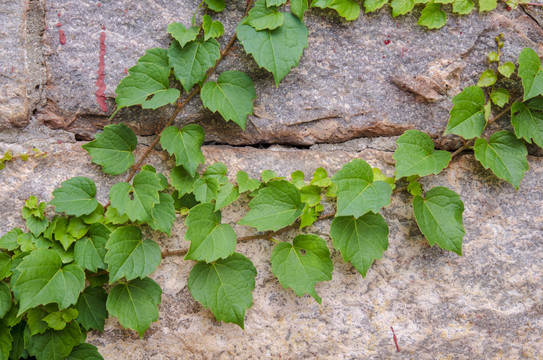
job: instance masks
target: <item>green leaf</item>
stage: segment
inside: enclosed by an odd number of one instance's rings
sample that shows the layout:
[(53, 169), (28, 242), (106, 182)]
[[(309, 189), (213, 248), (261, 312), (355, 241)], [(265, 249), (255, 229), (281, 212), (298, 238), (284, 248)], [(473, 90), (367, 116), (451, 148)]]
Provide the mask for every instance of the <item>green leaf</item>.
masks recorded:
[(67, 323), (68, 323), (75, 319), (78, 315), (78, 311), (72, 308), (69, 308), (64, 310), (52, 312), (47, 315), (41, 320), (46, 322), (49, 327), (55, 330), (62, 330), (66, 327)]
[(104, 360), (102, 356), (99, 353), (97, 347), (91, 344), (83, 343), (73, 348), (73, 349), (69, 356), (64, 359), (66, 360)]
[(219, 182), (214, 178), (209, 177), (205, 178), (201, 178), (197, 179), (196, 180), (193, 187), (193, 192), (195, 197), (198, 202), (210, 202), (216, 198), (220, 187)]
[(264, 183), (267, 183), (272, 180), (278, 177), (275, 171), (269, 170), (263, 170), (261, 174), (261, 178)]
[(497, 106), (502, 107), (509, 101), (510, 96), (509, 92), (505, 89), (503, 88), (499, 88), (501, 89), (494, 90), (490, 95), (491, 100), (497, 105)]
[(215, 207), (215, 212), (229, 205), (238, 199), (239, 195), (239, 191), (237, 187), (235, 187), (232, 183), (228, 183), (220, 187), (217, 197)]
[(86, 177), (81, 176), (77, 176), (63, 182), (60, 187), (53, 192), (54, 199), (49, 204), (56, 206), (56, 211), (76, 216), (87, 215), (93, 212), (98, 205), (98, 200), (96, 200), (96, 186), (92, 180)]
[(265, 0), (265, 5), (268, 7), (276, 6), (274, 7), (276, 7), (284, 5), (287, 1), (288, 0)]
[(86, 224), (81, 218), (74, 218), (70, 219), (69, 224), (67, 231), (77, 240), (83, 237), (87, 232), (90, 226), (90, 225)]
[[(11, 269), (12, 261), (10, 257), (6, 254), (2, 252), (0, 252), (0, 280), (2, 280), (7, 277), (11, 276)], [(1, 316), (0, 316), (1, 319), (3, 317)]]
[(479, 0), (479, 11), (481, 12), (494, 10), (497, 6), (497, 0)]
[(18, 248), (19, 246), (17, 239), (23, 232), (20, 228), (14, 228), (8, 232), (1, 237), (0, 240), (0, 249), (3, 249), (8, 251), (12, 251)]
[(140, 228), (133, 226), (124, 226), (118, 228), (111, 233), (106, 245), (107, 252), (105, 256), (105, 261), (108, 265), (108, 269), (110, 276), (110, 284), (124, 277), (128, 280), (132, 280), (138, 278), (142, 278), (154, 272), (161, 260), (161, 251), (159, 246), (152, 240), (142, 240), (142, 234)]
[(37, 237), (45, 231), (49, 225), (50, 224), (48, 219), (46, 218), (41, 219), (33, 215), (29, 215), (26, 219), (26, 225), (30, 232), (36, 237)]
[(67, 249), (69, 250), (65, 250), (62, 244), (56, 241), (55, 240), (50, 247), (50, 249), (56, 252), (61, 258), (63, 264), (67, 264), (70, 263), (74, 261), (74, 249), (72, 248)]
[(100, 204), (98, 204), (95, 210), (90, 214), (81, 216), (81, 218), (85, 223), (90, 225), (96, 223), (102, 223), (104, 220), (104, 207)]
[(251, 261), (243, 255), (235, 253), (228, 258), (219, 260), (213, 263), (209, 264), (202, 262), (197, 263), (190, 272), (187, 286), (195, 300), (200, 302), (205, 307), (211, 310), (217, 320), (234, 323), (244, 329), (244, 319), (247, 308), (251, 307), (253, 302), (252, 291), (255, 286), (256, 269)]
[(327, 187), (333, 184), (332, 183), (332, 182), (328, 175), (327, 171), (323, 168), (317, 168), (314, 173), (312, 179), (310, 183), (312, 185), (316, 185), (322, 187)]
[(216, 12), (222, 12), (224, 9), (225, 8), (225, 4), (224, 0), (205, 0), (206, 5), (207, 3), (208, 8)]
[(284, 24), (284, 17), (283, 13), (277, 11), (277, 7), (273, 6), (269, 8), (266, 5), (266, 0), (257, 0), (254, 7), (250, 10), (247, 17), (244, 22), (244, 24), (248, 24), (257, 30), (264, 30), (266, 29), (273, 30)]
[(368, 213), (357, 219), (353, 217), (336, 217), (332, 222), (330, 230), (330, 235), (333, 241), (334, 247), (340, 251), (344, 260), (351, 263), (359, 272), (364, 277), (374, 260), (381, 258), (383, 253), (388, 247), (388, 238), (389, 230), (385, 220), (380, 214)]
[(107, 267), (104, 262), (104, 259), (106, 252), (105, 246), (111, 232), (104, 224), (92, 224), (89, 230), (88, 237), (85, 237), (76, 242), (74, 250), (74, 259), (77, 264), (84, 269), (88, 269), (92, 272), (96, 272), (100, 269), (106, 269)]
[(502, 65), (498, 66), (498, 71), (504, 76), (508, 78), (513, 74), (515, 70), (515, 66), (514, 63), (510, 62), (507, 62)]
[(103, 172), (113, 175), (118, 175), (123, 173), (129, 169), (133, 164), (135, 159), (133, 153), (137, 145), (137, 138), (134, 132), (127, 126), (122, 123), (117, 125), (106, 125), (102, 133), (96, 135), (94, 140), (82, 146), (91, 155), (93, 163), (103, 166)]
[(313, 0), (310, 7), (315, 7), (324, 9), (329, 8), (336, 10), (340, 16), (344, 18), (348, 21), (356, 20), (360, 14), (360, 6), (355, 1), (349, 0)]
[(314, 287), (319, 281), (328, 281), (332, 279), (333, 264), (330, 258), (330, 253), (325, 241), (321, 237), (314, 235), (299, 235), (294, 238), (293, 244), (283, 242), (279, 243), (274, 249), (271, 258), (272, 272), (278, 279), (281, 284), (285, 289), (290, 288), (300, 297), (307, 293), (312, 296), (320, 305), (321, 299), (317, 294)]
[(186, 215), (188, 212), (188, 210), (197, 205), (198, 205), (198, 203), (195, 198), (193, 194), (186, 194), (180, 197), (179, 198), (178, 193), (179, 192), (175, 191), (171, 194), (174, 199), (174, 206), (176, 210), (181, 212), (182, 215)]
[(390, 4), (391, 8), (392, 6), (392, 11), (393, 17), (396, 17), (400, 15), (404, 15), (411, 11), (414, 8), (415, 2), (414, 0), (392, 0)]
[(291, 0), (291, 4), (290, 9), (291, 7), (291, 12), (295, 15), (301, 20), (303, 20), (305, 12), (308, 10), (308, 0)]
[(338, 197), (337, 204), (337, 216), (346, 216), (353, 215), (356, 219), (370, 211), (378, 213), (382, 207), (387, 206), (390, 202), (390, 198), (392, 193), (392, 189), (390, 185), (383, 181), (374, 181), (374, 176), (371, 166), (361, 159), (355, 159), (344, 165), (341, 170), (332, 177), (332, 182), (338, 186), (336, 193)]
[(249, 203), (250, 210), (244, 218), (238, 224), (255, 227), (260, 231), (272, 230), (276, 231), (291, 224), (301, 215), (305, 205), (302, 203), (300, 191), (293, 185), (286, 181), (282, 180), (280, 181), (273, 181), (269, 183), (267, 187), (259, 191), (258, 195)]
[[(11, 351), (9, 355), (11, 360), (12, 359), (28, 358), (28, 353), (24, 346), (24, 334), (26, 326), (24, 322), (15, 325), (11, 329), (11, 335), (13, 339), (12, 343), (12, 347)], [(2, 342), (0, 339), (0, 343)]]
[(2, 282), (0, 282), (0, 319), (4, 317), (8, 312), (11, 309), (12, 303), (11, 291), (9, 287), (6, 283)]
[(200, 27), (192, 26), (187, 29), (182, 23), (173, 23), (169, 24), (167, 30), (175, 40), (177, 40), (180, 46), (183, 47), (188, 43), (196, 39), (200, 31)]
[(211, 81), (206, 82), (201, 91), (201, 98), (204, 106), (213, 112), (219, 112), (227, 122), (231, 120), (237, 124), (244, 130), (245, 128), (247, 116), (253, 113), (253, 100), (256, 99), (256, 93), (253, 82), (249, 76), (243, 72), (239, 71), (225, 71), (218, 77), (217, 82)]
[(132, 185), (125, 182), (118, 183), (112, 186), (109, 193), (111, 204), (121, 214), (127, 214), (131, 221), (142, 221), (147, 222), (152, 220), (152, 214), (154, 206), (159, 203), (160, 199), (159, 193), (162, 189), (159, 178), (154, 173), (147, 171), (142, 171), (135, 176)]
[(474, 146), (475, 157), (486, 169), (490, 168), (496, 176), (509, 182), (518, 190), (525, 172), (530, 168), (526, 158), (528, 153), (523, 141), (516, 138), (512, 133), (505, 131), (500, 131), (495, 133), (490, 137), (488, 143), (485, 139), (479, 138), (477, 139)]
[(379, 168), (372, 168), (372, 170), (374, 177), (374, 181), (383, 181), (387, 183), (391, 186), (392, 189), (395, 189), (395, 178), (393, 177), (387, 177), (387, 176), (383, 174)]
[(453, 12), (458, 14), (465, 15), (470, 14), (474, 7), (474, 4), (472, 0), (454, 0), (452, 8)]
[(194, 85), (203, 80), (207, 72), (215, 63), (220, 57), (220, 47), (218, 42), (213, 38), (205, 41), (199, 40), (189, 43), (183, 47), (176, 41), (173, 41), (168, 51), (169, 61), (174, 70), (175, 77), (180, 81), (186, 92), (189, 92)]
[(159, 193), (160, 202), (154, 206), (152, 213), (152, 221), (148, 222), (149, 226), (154, 230), (160, 231), (167, 234), (171, 236), (171, 230), (174, 222), (176, 218), (174, 205), (174, 201), (171, 195), (164, 193)]
[(77, 321), (87, 330), (95, 329), (94, 330), (104, 331), (104, 326), (107, 315), (106, 305), (107, 295), (104, 289), (100, 287), (87, 287), (81, 294), (75, 306), (78, 312)]
[(121, 80), (115, 91), (118, 94), (115, 100), (117, 104), (117, 112), (124, 107), (136, 105), (141, 105), (143, 109), (156, 109), (162, 106), (175, 103), (180, 95), (180, 90), (173, 88), (169, 88), (169, 84), (170, 66), (168, 62), (168, 54), (167, 50), (159, 48), (154, 48), (146, 51), (145, 55), (139, 59), (137, 65), (128, 69), (129, 75)]
[(10, 353), (12, 349), (12, 343), (13, 339), (10, 330), (10, 328), (5, 325), (1, 320), (0, 322), (0, 359), (5, 360), (9, 358)]
[(430, 29), (437, 29), (443, 27), (447, 21), (447, 17), (445, 12), (441, 8), (441, 4), (437, 4), (433, 1), (430, 1), (425, 7), (422, 12), (417, 24), (424, 26)]
[(57, 360), (64, 360), (71, 352), (74, 347), (80, 344), (82, 335), (78, 323), (72, 322), (67, 325), (63, 330), (57, 331), (49, 328), (46, 332), (32, 336), (25, 343), (26, 347), (30, 355), (34, 356), (38, 359)]
[(106, 304), (107, 310), (111, 316), (116, 316), (123, 327), (136, 330), (141, 338), (150, 324), (158, 319), (158, 309), (157, 305), (160, 304), (162, 291), (160, 287), (156, 282), (149, 278), (144, 278), (131, 281), (126, 284), (117, 284), (110, 292)]
[(410, 181), (408, 185), (407, 190), (411, 195), (416, 196), (422, 194), (422, 188), (420, 183), (416, 181)]
[(49, 314), (44, 308), (40, 307), (31, 309), (27, 312), (27, 324), (30, 331), (30, 335), (32, 336), (36, 334), (43, 334), (48, 328), (48, 324), (42, 319)]
[(199, 165), (204, 163), (205, 159), (202, 153), (201, 148), (205, 138), (205, 134), (202, 126), (191, 124), (183, 127), (181, 130), (174, 126), (167, 127), (162, 133), (160, 141), (161, 147), (171, 155), (175, 155), (177, 166), (182, 165), (192, 177), (196, 174), (196, 170)]
[(236, 175), (236, 180), (238, 184), (240, 194), (241, 193), (245, 193), (243, 192), (249, 191), (251, 192), (259, 188), (261, 184), (258, 180), (254, 179), (250, 179), (248, 174), (246, 172), (242, 171), (238, 171)]
[(171, 169), (170, 175), (172, 186), (178, 191), (178, 195), (182, 196), (188, 193), (192, 193), (194, 184), (196, 180), (201, 176), (197, 173), (192, 177), (188, 172), (183, 166), (177, 166)]
[(538, 97), (526, 103), (520, 102), (515, 102), (512, 107), (511, 112), (511, 122), (514, 128), (515, 134), (518, 138), (522, 138), (531, 144), (533, 142), (543, 149), (543, 97)]
[(21, 251), (25, 252), (28, 251), (32, 251), (39, 248), (50, 248), (51, 243), (40, 236), (38, 237), (33, 236), (31, 233), (22, 233), (18, 238), (18, 242), (20, 246)]
[(323, 210), (323, 205), (319, 204), (314, 207), (310, 207), (310, 206), (306, 204), (304, 208), (303, 212), (300, 218), (300, 229), (302, 229), (311, 225), (317, 220), (320, 214)]
[(284, 13), (284, 23), (278, 29), (257, 31), (252, 27), (241, 22), (236, 27), (237, 36), (244, 47), (246, 52), (252, 55), (258, 65), (273, 73), (276, 86), (278, 86), (280, 82), (290, 71), (292, 67), (297, 66), (303, 53), (303, 49), (308, 46), (307, 38), (309, 33), (303, 22), (293, 15), (288, 13)]
[(321, 189), (319, 186), (313, 185), (308, 185), (300, 189), (302, 203), (303, 202), (307, 204), (312, 207), (313, 207), (320, 203), (321, 199)]
[(388, 0), (366, 0), (364, 1), (365, 13), (373, 12), (379, 9), (383, 6), (388, 3)]
[(57, 303), (61, 309), (66, 308), (76, 302), (80, 292), (83, 290), (85, 275), (82, 269), (77, 265), (73, 264), (62, 266), (62, 260), (54, 251), (46, 249), (37, 249), (30, 254), (23, 258), (22, 262), (16, 267), (20, 274), (12, 288), (16, 299), (20, 302), (18, 316), (33, 307), (50, 303)]
[(479, 80), (477, 84), (477, 86), (482, 87), (486, 87), (491, 86), (495, 84), (497, 80), (497, 77), (493, 69), (486, 69), (481, 75)]
[(465, 233), (462, 221), (462, 214), (464, 210), (464, 205), (457, 193), (445, 187), (435, 187), (426, 193), (425, 197), (417, 196), (413, 199), (413, 208), (416, 220), (419, 227), (431, 246), (435, 244), (444, 249), (452, 251), (460, 255), (462, 254), (462, 241)]
[(231, 226), (227, 224), (221, 224), (221, 211), (214, 211), (214, 205), (210, 203), (202, 203), (190, 209), (189, 213), (186, 219), (185, 224), (188, 228), (184, 239), (191, 242), (191, 244), (185, 259), (210, 262), (214, 261), (220, 258), (225, 258), (234, 253), (237, 240), (236, 234)]
[(539, 95), (543, 95), (543, 71), (541, 68), (541, 62), (536, 52), (530, 48), (524, 48), (520, 54), (518, 59), (519, 65), (518, 74), (521, 79), (524, 90), (524, 100), (530, 99)]
[(401, 135), (396, 142), (398, 146), (393, 156), (396, 161), (396, 178), (406, 177), (411, 175), (426, 176), (430, 174), (437, 174), (443, 169), (447, 167), (452, 156), (449, 152), (441, 150), (434, 151), (434, 144), (431, 138), (423, 132), (416, 130), (408, 130)]
[(223, 24), (219, 21), (213, 21), (210, 15), (204, 15), (202, 19), (203, 21), (202, 27), (204, 31), (204, 40), (207, 40), (211, 38), (217, 38), (221, 37), (224, 33), (224, 28)]
[(498, 53), (494, 52), (490, 52), (488, 55), (488, 59), (490, 63), (495, 62), (499, 62), (499, 58), (500, 60)]
[(297, 187), (299, 189), (300, 189), (307, 185), (306, 184), (304, 180), (305, 178), (305, 174), (301, 171), (298, 170), (298, 171), (293, 172), (291, 175), (291, 183)]
[(123, 224), (127, 223), (130, 220), (127, 214), (120, 214), (119, 211), (112, 206), (109, 206), (105, 214), (105, 223), (108, 224), (112, 224), (116, 225)]

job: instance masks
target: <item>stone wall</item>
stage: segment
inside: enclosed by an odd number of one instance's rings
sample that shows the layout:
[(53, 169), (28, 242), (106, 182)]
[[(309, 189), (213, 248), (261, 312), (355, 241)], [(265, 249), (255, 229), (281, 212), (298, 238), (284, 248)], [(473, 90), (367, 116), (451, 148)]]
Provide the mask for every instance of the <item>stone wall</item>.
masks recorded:
[[(105, 333), (91, 332), (89, 341), (98, 346), (105, 359), (256, 359), (260, 358), (387, 359), (492, 359), (543, 358), (543, 210), (543, 161), (541, 149), (531, 148), (530, 169), (518, 191), (482, 168), (469, 153), (457, 157), (443, 174), (426, 178), (424, 186), (446, 185), (459, 193), (465, 204), (464, 223), (466, 230), (462, 257), (427, 244), (413, 219), (409, 196), (398, 193), (384, 213), (390, 228), (389, 248), (364, 279), (340, 257), (327, 235), (330, 223), (325, 221), (306, 229), (327, 239), (334, 263), (333, 280), (316, 285), (323, 305), (306, 296), (299, 299), (291, 290), (284, 290), (271, 273), (269, 258), (274, 244), (264, 240), (238, 244), (238, 251), (250, 257), (258, 270), (253, 306), (248, 310), (244, 331), (235, 325), (216, 322), (210, 312), (193, 300), (185, 285), (192, 262), (167, 257), (152, 277), (164, 288), (159, 321), (152, 325), (141, 341), (134, 332), (121, 329), (116, 319), (108, 320)], [(396, 136), (413, 127), (430, 133), (440, 149), (454, 150), (460, 146), (458, 138), (442, 136), (452, 98), (465, 86), (473, 85), (486, 65), (486, 54), (494, 49), (494, 36), (505, 34), (507, 60), (513, 60), (526, 45), (543, 54), (543, 14), (538, 7), (507, 12), (502, 6), (488, 15), (449, 16), (448, 24), (441, 30), (431, 32), (415, 25), (418, 13), (393, 19), (388, 8), (346, 24), (329, 11), (311, 11), (306, 17), (310, 41), (298, 68), (294, 69), (276, 89), (271, 75), (260, 69), (238, 46), (219, 67), (217, 73), (233, 68), (247, 71), (255, 81), (258, 97), (245, 132), (202, 108), (200, 100), (194, 100), (176, 120), (176, 124), (198, 123), (207, 130), (205, 153), (208, 164), (219, 161), (228, 165), (230, 177), (241, 169), (256, 177), (266, 168), (285, 176), (298, 169), (308, 173), (321, 166), (333, 173), (352, 158), (362, 158), (391, 176)], [(4, 212), (0, 225), (0, 234), (23, 224), (19, 211), (30, 194), (48, 202), (52, 191), (69, 177), (80, 175), (91, 177), (98, 184), (99, 198), (104, 203), (110, 186), (124, 177), (105, 176), (80, 146), (107, 125), (114, 106), (115, 86), (148, 47), (169, 46), (166, 25), (175, 20), (188, 24), (199, 2), (173, 0), (0, 0), (1, 37), (0, 78), (0, 154), (9, 149), (17, 153), (35, 146), (49, 153), (48, 159), (9, 164), (0, 173), (0, 204)], [(172, 113), (171, 107), (157, 111), (123, 110), (115, 120), (125, 122), (136, 131), (142, 144), (149, 144), (162, 121)], [(171, 239), (154, 232), (146, 232), (165, 249), (185, 249), (183, 220), (177, 220)], [(246, 1), (230, 1), (220, 18), (229, 36), (240, 19)], [(245, 198), (240, 206), (231, 206), (222, 213), (240, 236), (253, 234), (249, 228), (235, 224), (247, 209)], [(164, 152), (155, 151), (149, 161), (167, 173), (173, 165)], [(105, 87), (97, 85), (101, 43), (106, 45), (104, 63)], [(506, 117), (489, 130), (510, 128)], [(391, 327), (395, 332), (401, 352), (397, 354)], [(285, 240), (295, 235), (287, 232)]]

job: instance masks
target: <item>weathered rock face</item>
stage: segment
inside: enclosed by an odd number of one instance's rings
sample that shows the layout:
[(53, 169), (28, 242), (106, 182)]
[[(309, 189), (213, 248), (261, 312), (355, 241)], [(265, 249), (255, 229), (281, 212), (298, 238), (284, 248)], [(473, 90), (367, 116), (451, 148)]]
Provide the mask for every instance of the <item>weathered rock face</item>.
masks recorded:
[[(335, 268), (332, 281), (318, 284), (317, 291), (324, 301), (320, 306), (309, 296), (299, 298), (290, 290), (283, 289), (271, 272), (269, 260), (274, 244), (266, 240), (256, 240), (238, 244), (237, 250), (250, 258), (258, 269), (253, 307), (248, 310), (244, 331), (232, 324), (217, 323), (210, 312), (193, 300), (186, 287), (187, 277), (194, 262), (175, 257), (165, 259), (152, 277), (163, 287), (163, 294), (159, 321), (153, 324), (141, 341), (134, 332), (121, 329), (115, 319), (109, 319), (104, 333), (91, 333), (89, 341), (98, 346), (105, 359), (199, 359), (262, 358), (389, 359), (396, 356), (407, 359), (453, 358), (457, 359), (542, 358), (543, 312), (540, 300), (543, 296), (543, 244), (541, 240), (543, 158), (529, 157), (531, 168), (518, 191), (495, 178), (476, 163), (470, 154), (454, 159), (450, 168), (440, 175), (428, 178), (424, 183), (426, 189), (439, 185), (449, 186), (460, 194), (465, 204), (464, 223), (466, 230), (462, 257), (428, 245), (419, 231), (412, 215), (411, 198), (403, 193), (394, 196), (392, 203), (384, 212), (390, 228), (389, 247), (382, 259), (374, 264), (364, 280), (334, 249), (328, 235), (330, 221), (322, 222), (305, 230), (327, 239)], [(97, 182), (101, 202), (116, 178), (103, 176), (97, 167), (89, 164), (88, 157), (77, 143), (47, 146), (48, 159), (9, 166), (0, 173), (2, 195), (0, 205), (5, 210), (0, 227), (0, 233), (22, 223), (18, 212), (25, 198), (34, 193), (43, 200), (51, 200), (51, 191), (67, 178), (78, 175), (89, 176)], [(309, 150), (234, 148), (223, 146), (205, 147), (207, 162), (222, 161), (228, 166), (230, 175), (241, 169), (255, 176), (268, 167), (285, 176), (299, 168), (308, 174), (321, 165), (333, 173), (352, 158), (362, 158), (391, 174), (391, 152), (371, 148), (393, 149), (392, 140), (381, 139), (362, 150), (360, 145), (335, 150), (326, 147)], [(187, 249), (182, 220), (178, 218), (171, 239), (148, 231), (163, 249)], [(224, 221), (233, 225), (240, 237), (252, 233), (247, 227), (234, 225), (247, 210), (245, 199), (223, 211)], [(154, 153), (150, 161), (166, 172), (173, 165), (163, 153)], [(401, 352), (397, 355), (391, 327), (396, 335)], [(281, 235), (281, 240), (290, 240), (295, 233)]]

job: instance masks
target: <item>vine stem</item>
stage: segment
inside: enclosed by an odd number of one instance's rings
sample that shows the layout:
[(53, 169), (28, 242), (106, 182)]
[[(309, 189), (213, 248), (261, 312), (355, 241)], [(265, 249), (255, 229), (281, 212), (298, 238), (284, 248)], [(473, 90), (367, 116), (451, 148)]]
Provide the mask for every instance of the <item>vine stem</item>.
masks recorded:
[(535, 3), (520, 2), (517, 4), (522, 5), (538, 6), (543, 7), (543, 4)]

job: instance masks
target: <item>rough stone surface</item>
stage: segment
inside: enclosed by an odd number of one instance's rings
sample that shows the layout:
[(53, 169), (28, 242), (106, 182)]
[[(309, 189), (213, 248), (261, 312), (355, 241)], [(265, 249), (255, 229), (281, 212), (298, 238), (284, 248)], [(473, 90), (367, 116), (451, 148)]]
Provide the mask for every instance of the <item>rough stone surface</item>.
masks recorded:
[[(178, 118), (180, 124), (196, 122), (206, 127), (208, 141), (232, 144), (271, 144), (275, 143), (301, 145), (336, 142), (364, 136), (395, 136), (410, 128), (417, 128), (428, 132), (438, 139), (438, 146), (450, 149), (458, 147), (458, 140), (452, 137), (441, 138), (451, 105), (450, 99), (464, 87), (473, 84), (487, 65), (486, 54), (495, 47), (494, 37), (501, 32), (505, 35), (507, 60), (515, 59), (523, 47), (530, 46), (543, 54), (541, 26), (521, 9), (508, 12), (500, 5), (498, 10), (482, 15), (475, 12), (468, 16), (449, 16), (448, 24), (440, 31), (428, 31), (416, 24), (419, 12), (393, 19), (386, 7), (374, 14), (364, 15), (352, 23), (342, 22), (333, 12), (313, 10), (307, 15), (306, 22), (309, 29), (309, 44), (299, 65), (275, 89), (271, 75), (262, 69), (238, 47), (219, 65), (218, 72), (233, 68), (247, 71), (255, 81), (258, 96), (245, 133), (234, 123), (225, 124), (220, 117), (202, 108), (200, 100), (194, 100)], [(154, 46), (167, 47), (171, 38), (166, 34), (166, 26), (174, 20), (187, 24), (199, 1), (176, 2), (161, 0), (127, 1), (109, 1), (51, 0), (46, 3), (47, 9), (45, 40), (49, 81), (47, 85), (47, 105), (39, 111), (38, 118), (50, 127), (68, 129), (80, 139), (90, 139), (98, 129), (109, 123), (108, 117), (114, 109), (115, 87), (146, 49)], [(118, 120), (129, 123), (141, 135), (154, 134), (159, 126), (173, 111), (167, 107), (157, 111), (126, 110), (121, 112)], [(100, 55), (101, 33), (105, 33), (106, 54), (104, 58), (105, 92), (107, 112), (100, 108), (96, 95)], [(217, 17), (225, 23), (226, 39), (233, 34), (233, 28), (240, 18), (245, 3), (229, 2), (226, 11)], [(66, 36), (65, 44), (61, 44), (60, 31)]]
[[(402, 193), (394, 196), (392, 204), (383, 212), (390, 227), (389, 250), (372, 267), (364, 279), (333, 250), (328, 234), (329, 220), (305, 230), (318, 234), (328, 241), (334, 265), (333, 279), (316, 287), (324, 302), (320, 306), (309, 296), (299, 298), (290, 290), (283, 289), (271, 273), (269, 259), (274, 243), (260, 240), (238, 244), (238, 251), (251, 258), (258, 270), (253, 307), (247, 311), (245, 331), (232, 324), (217, 323), (210, 312), (192, 299), (186, 287), (187, 275), (194, 263), (175, 256), (165, 259), (152, 277), (161, 285), (164, 291), (159, 318), (139, 341), (136, 332), (122, 330), (115, 319), (109, 319), (104, 334), (92, 333), (88, 341), (98, 346), (105, 359), (262, 359), (266, 358), (377, 359), (446, 359), (535, 359), (543, 357), (543, 309), (541, 303), (543, 291), (542, 195), (543, 159), (529, 156), (530, 168), (519, 191), (495, 178), (476, 163), (471, 155), (464, 155), (454, 159), (450, 168), (440, 175), (425, 179), (424, 186), (446, 185), (458, 192), (465, 203), (464, 222), (466, 230), (462, 257), (427, 245), (418, 229), (411, 212), (410, 197)], [(52, 190), (70, 176), (83, 175), (93, 178), (98, 184), (99, 199), (104, 203), (109, 186), (123, 177), (106, 177), (92, 164), (78, 142), (45, 145), (50, 157), (44, 160), (31, 160), (23, 164), (9, 164), (0, 174), (0, 205), (5, 211), (0, 224), (0, 234), (23, 223), (18, 213), (25, 199), (33, 194), (44, 200), (50, 200)], [(227, 164), (231, 178), (240, 169), (256, 177), (263, 169), (272, 169), (285, 176), (298, 169), (310, 173), (319, 165), (333, 173), (354, 157), (362, 158), (391, 175), (391, 139), (374, 139), (366, 144), (353, 142), (336, 148), (322, 146), (311, 150), (296, 150), (280, 147), (259, 150), (247, 147), (207, 146), (204, 151), (208, 162), (221, 161)], [(178, 218), (171, 238), (148, 232), (164, 249), (182, 249), (188, 246), (183, 239), (185, 228)], [(234, 225), (247, 209), (247, 198), (224, 211), (224, 221)], [(162, 153), (153, 153), (150, 161), (165, 172), (174, 164)], [(234, 226), (239, 236), (252, 233), (248, 227)], [(397, 336), (400, 353), (396, 353), (391, 326)], [(287, 232), (280, 238), (287, 241), (296, 234)]]

